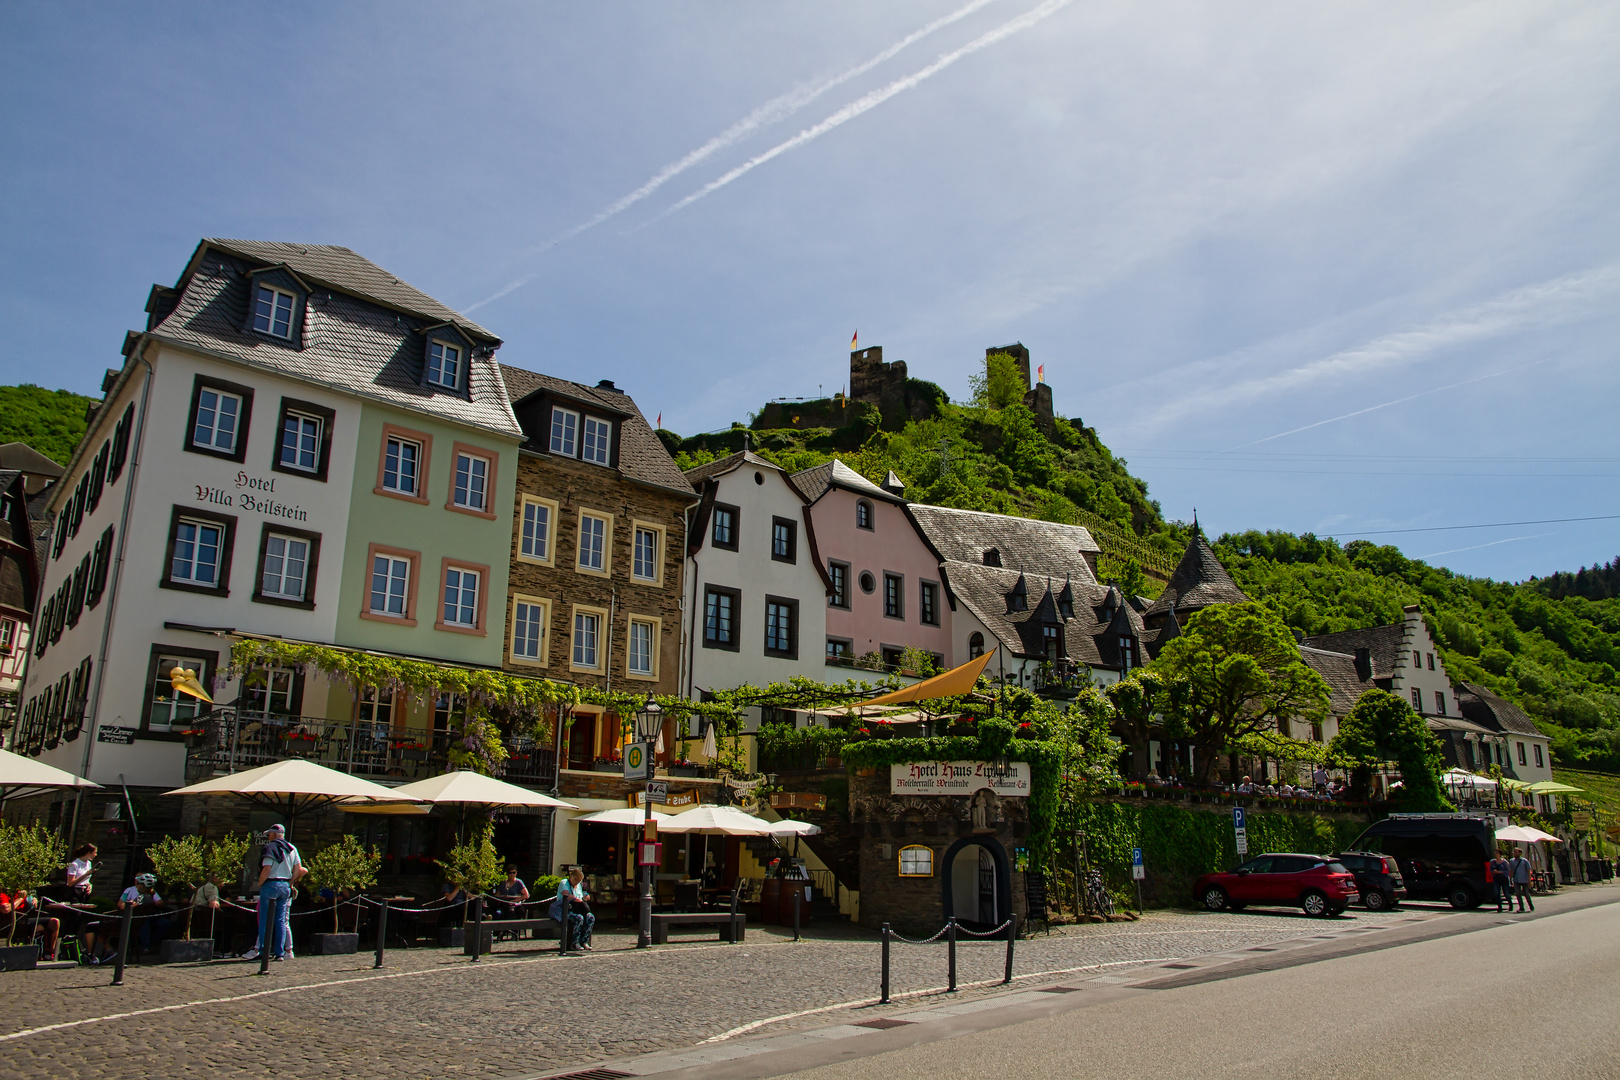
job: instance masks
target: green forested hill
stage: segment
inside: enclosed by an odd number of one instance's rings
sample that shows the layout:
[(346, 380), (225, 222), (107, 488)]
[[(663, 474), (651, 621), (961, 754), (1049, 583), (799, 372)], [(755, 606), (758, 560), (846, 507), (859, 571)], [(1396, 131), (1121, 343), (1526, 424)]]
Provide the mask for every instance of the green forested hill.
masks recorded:
[(0, 386), (0, 443), (23, 442), (61, 464), (66, 464), (86, 429), (86, 408), (98, 400), (64, 390), (47, 390), (33, 384), (23, 384), (15, 386)]
[(1620, 598), (1593, 599), (1572, 593), (1553, 599), (1541, 581), (1511, 584), (1462, 576), (1403, 556), (1398, 549), (1355, 540), (1342, 547), (1333, 541), (1284, 533), (1255, 531), (1219, 537), (1215, 548), (1236, 581), (1250, 596), (1267, 604), (1293, 626), (1310, 635), (1398, 621), (1405, 604), (1422, 606), (1452, 678), (1481, 684), (1524, 707), (1552, 737), (1555, 753), (1564, 764), (1620, 770)]

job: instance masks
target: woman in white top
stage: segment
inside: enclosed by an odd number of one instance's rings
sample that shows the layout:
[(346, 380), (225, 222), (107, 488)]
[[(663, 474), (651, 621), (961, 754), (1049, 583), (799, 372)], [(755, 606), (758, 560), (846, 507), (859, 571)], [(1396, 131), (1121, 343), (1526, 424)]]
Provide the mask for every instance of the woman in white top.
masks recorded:
[(75, 895), (75, 899), (88, 897), (92, 887), (91, 876), (94, 868), (93, 861), (99, 852), (95, 845), (87, 843), (75, 849), (66, 870), (66, 883)]

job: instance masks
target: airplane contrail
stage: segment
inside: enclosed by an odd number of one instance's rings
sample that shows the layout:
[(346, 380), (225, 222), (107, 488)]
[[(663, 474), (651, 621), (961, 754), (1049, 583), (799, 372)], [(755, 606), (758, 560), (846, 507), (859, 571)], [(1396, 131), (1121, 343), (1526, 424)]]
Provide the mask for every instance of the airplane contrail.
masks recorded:
[(1466, 547), (1431, 553), (1416, 557), (1420, 559), (1426, 559), (1444, 555), (1480, 549), (1492, 546), (1528, 539), (1558, 535), (1558, 531), (1540, 534), (1531, 534), (1524, 536), (1509, 538)]
[[(574, 226), (534, 249), (530, 253), (548, 250), (610, 219), (653, 194), (667, 182), (711, 156), (759, 130), (784, 120), (830, 91), (886, 62), (919, 40), (975, 12), (997, 0), (972, 0), (968, 4), (922, 27), (863, 62), (815, 85), (798, 87), (763, 104), (725, 130), (676, 161), (668, 164), (642, 185), (608, 206), (591, 218)], [(539, 272), (533, 272), (507, 284), (494, 294), (463, 309), (468, 313), (501, 298), (532, 280)]]
[(942, 55), (933, 63), (912, 74), (871, 92), (790, 139), (748, 160), (672, 206), (653, 220), (662, 220), (727, 185), (758, 166), (809, 142), (876, 107), (896, 95), (912, 88), (963, 58), (1039, 22), (1069, 4), (1073, 0), (1047, 0), (1036, 8), (987, 32), (966, 45)]

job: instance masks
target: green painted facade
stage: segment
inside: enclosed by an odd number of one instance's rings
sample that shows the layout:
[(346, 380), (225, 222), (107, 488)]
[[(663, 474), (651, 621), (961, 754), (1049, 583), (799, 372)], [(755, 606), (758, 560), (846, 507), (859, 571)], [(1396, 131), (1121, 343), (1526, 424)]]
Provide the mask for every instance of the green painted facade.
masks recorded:
[[(519, 441), (420, 414), (367, 403), (363, 407), (356, 454), (335, 644), (500, 667), (504, 653), (506, 604)], [(415, 601), (415, 626), (361, 617), (369, 598), (370, 572), (368, 557), (372, 543), (419, 553), (418, 571), (411, 586)], [(432, 437), (424, 488), (425, 504), (375, 493), (387, 424)], [(442, 560), (446, 557), (488, 567), (481, 635), (435, 628), (443, 603), (441, 580)], [(488, 495), (491, 519), (446, 509), (455, 478), (455, 443), (486, 453), (497, 464)]]

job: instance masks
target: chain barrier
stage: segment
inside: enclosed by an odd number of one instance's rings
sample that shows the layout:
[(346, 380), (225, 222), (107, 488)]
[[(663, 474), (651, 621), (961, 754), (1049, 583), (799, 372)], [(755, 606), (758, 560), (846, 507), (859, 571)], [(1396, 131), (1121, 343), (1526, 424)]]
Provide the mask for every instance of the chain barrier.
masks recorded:
[(947, 940), (948, 994), (957, 991), (956, 945), (959, 933), (982, 939), (989, 938), (1005, 934), (1007, 944), (1002, 985), (1010, 983), (1013, 977), (1014, 946), (1018, 935), (1019, 921), (1016, 913), (996, 927), (985, 931), (974, 931), (961, 927), (954, 917), (948, 919), (946, 925), (933, 935), (923, 940), (909, 939), (895, 932), (887, 922), (881, 925), (881, 957), (880, 1004), (887, 1004), (891, 1001), (890, 954), (891, 941), (897, 939), (907, 944), (924, 945), (938, 941), (942, 936)]

